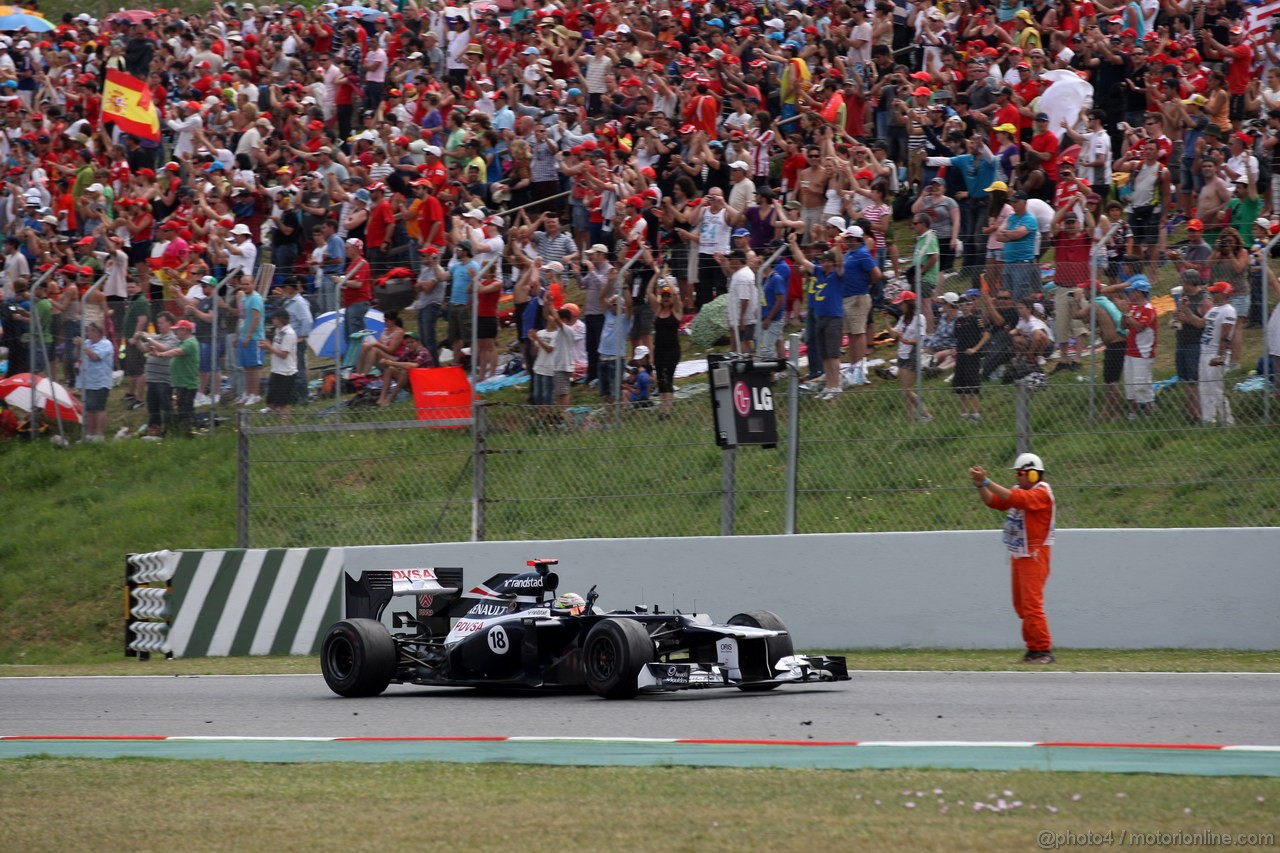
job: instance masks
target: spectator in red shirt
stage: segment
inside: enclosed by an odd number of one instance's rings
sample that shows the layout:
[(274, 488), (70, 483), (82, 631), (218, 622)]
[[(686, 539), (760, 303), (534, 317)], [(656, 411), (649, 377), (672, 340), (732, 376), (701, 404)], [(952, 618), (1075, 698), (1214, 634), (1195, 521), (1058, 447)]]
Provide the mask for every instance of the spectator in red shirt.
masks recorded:
[(385, 272), (385, 268), (391, 261), (390, 253), (395, 233), (395, 212), (386, 185), (380, 181), (369, 184), (367, 188), (372, 198), (365, 234), (366, 244), (366, 256), (370, 264), (376, 268), (379, 273)]
[(1230, 28), (1228, 39), (1230, 44), (1225, 45), (1217, 41), (1212, 34), (1212, 28), (1206, 26), (1202, 31), (1206, 57), (1213, 59), (1222, 59), (1225, 63), (1225, 75), (1230, 96), (1229, 117), (1235, 129), (1239, 130), (1246, 114), (1245, 95), (1252, 76), (1252, 46), (1248, 43), (1246, 31), (1240, 25)]
[(364, 328), (364, 317), (369, 309), (372, 298), (370, 265), (363, 255), (364, 243), (358, 238), (349, 238), (346, 242), (345, 247), (348, 264), (341, 283), (342, 289), (342, 302), (344, 309), (344, 334), (348, 336)]
[(1033, 133), (1030, 142), (1023, 143), (1023, 149), (1032, 167), (1038, 167), (1045, 173), (1046, 183), (1043, 192), (1045, 197), (1052, 198), (1059, 176), (1059, 139), (1049, 128), (1049, 116), (1042, 112), (1034, 116)]
[(1085, 192), (1078, 192), (1068, 202), (1057, 209), (1052, 232), (1055, 252), (1054, 339), (1061, 357), (1053, 373), (1068, 370), (1079, 370), (1078, 349), (1070, 344), (1074, 335), (1082, 332), (1079, 321), (1073, 323), (1072, 316), (1077, 306), (1078, 289), (1088, 283), (1090, 274), (1091, 233), (1094, 225), (1092, 217), (1086, 210), (1083, 222), (1076, 210), (1077, 204), (1084, 206)]

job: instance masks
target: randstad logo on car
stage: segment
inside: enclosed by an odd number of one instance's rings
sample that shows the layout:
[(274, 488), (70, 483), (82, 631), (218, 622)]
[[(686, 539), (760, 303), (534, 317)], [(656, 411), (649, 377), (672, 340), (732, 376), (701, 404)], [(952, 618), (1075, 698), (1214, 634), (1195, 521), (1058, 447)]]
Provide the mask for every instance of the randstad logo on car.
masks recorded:
[(504, 585), (509, 588), (540, 588), (544, 585), (542, 579), (537, 577), (531, 577), (529, 578), (513, 578), (506, 581)]

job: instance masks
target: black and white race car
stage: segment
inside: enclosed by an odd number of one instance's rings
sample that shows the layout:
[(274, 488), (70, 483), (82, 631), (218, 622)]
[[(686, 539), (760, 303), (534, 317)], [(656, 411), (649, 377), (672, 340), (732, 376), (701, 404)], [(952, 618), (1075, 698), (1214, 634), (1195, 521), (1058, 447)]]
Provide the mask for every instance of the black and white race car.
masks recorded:
[[(721, 625), (705, 614), (665, 613), (647, 607), (600, 612), (594, 586), (585, 598), (572, 594), (556, 595), (559, 579), (549, 568), (558, 562), (552, 558), (527, 561), (534, 571), (496, 575), (484, 583), (466, 590), (460, 569), (445, 568), (366, 572), (346, 579), (346, 618), (328, 629), (322, 645), (321, 662), (324, 678), (334, 693), (351, 698), (380, 695), (390, 683), (483, 687), (586, 689), (604, 698), (626, 699), (638, 694), (733, 686), (746, 691), (767, 691), (786, 683), (848, 680), (844, 657), (795, 655), (790, 634), (778, 616), (763, 610), (737, 614)], [(398, 596), (413, 596), (416, 612), (392, 612), (392, 630), (381, 621), (388, 604)]]

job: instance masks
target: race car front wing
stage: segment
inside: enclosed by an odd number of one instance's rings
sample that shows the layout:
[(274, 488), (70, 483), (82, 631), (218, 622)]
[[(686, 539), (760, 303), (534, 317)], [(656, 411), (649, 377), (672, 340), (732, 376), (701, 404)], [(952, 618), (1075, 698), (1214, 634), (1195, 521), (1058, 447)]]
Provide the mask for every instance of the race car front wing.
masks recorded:
[(761, 685), (803, 682), (828, 682), (849, 679), (845, 658), (841, 656), (826, 656), (792, 655), (778, 660), (773, 678), (746, 682), (737, 677), (737, 671), (722, 665), (678, 662), (664, 663), (648, 663), (638, 676), (638, 687), (641, 692), (664, 692), (678, 690), (726, 687), (736, 687), (744, 684)]

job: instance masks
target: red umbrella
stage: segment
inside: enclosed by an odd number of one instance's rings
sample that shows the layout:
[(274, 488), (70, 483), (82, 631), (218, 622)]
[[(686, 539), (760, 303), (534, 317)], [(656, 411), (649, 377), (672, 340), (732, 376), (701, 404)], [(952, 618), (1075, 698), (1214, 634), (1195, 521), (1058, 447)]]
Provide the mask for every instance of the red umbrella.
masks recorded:
[(155, 12), (148, 10), (140, 10), (135, 10), (121, 11), (108, 16), (106, 20), (110, 23), (126, 23), (130, 24), (139, 23), (145, 23), (153, 20), (156, 16)]
[(31, 373), (22, 373), (0, 379), (0, 399), (12, 389), (21, 386), (29, 386), (33, 384), (33, 379)]
[(37, 407), (48, 418), (81, 422), (82, 404), (65, 387), (46, 378), (37, 379), (33, 390), (31, 383), (32, 379), (31, 374), (19, 374), (0, 381), (0, 399), (10, 406), (30, 412)]

